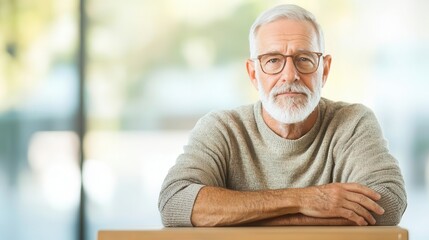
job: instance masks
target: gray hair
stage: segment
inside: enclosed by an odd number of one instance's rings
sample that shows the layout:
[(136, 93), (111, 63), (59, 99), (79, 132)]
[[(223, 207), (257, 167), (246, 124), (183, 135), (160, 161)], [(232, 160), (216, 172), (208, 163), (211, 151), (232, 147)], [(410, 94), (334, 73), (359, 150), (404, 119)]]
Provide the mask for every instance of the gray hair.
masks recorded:
[(300, 21), (309, 21), (314, 27), (318, 37), (318, 41), (322, 54), (324, 51), (324, 39), (322, 30), (316, 19), (312, 13), (299, 6), (291, 4), (286, 4), (282, 5), (279, 5), (265, 11), (257, 18), (253, 24), (250, 29), (249, 37), (250, 53), (251, 58), (257, 58), (256, 39), (256, 35), (259, 27), (265, 24), (273, 22), (280, 19), (288, 19)]

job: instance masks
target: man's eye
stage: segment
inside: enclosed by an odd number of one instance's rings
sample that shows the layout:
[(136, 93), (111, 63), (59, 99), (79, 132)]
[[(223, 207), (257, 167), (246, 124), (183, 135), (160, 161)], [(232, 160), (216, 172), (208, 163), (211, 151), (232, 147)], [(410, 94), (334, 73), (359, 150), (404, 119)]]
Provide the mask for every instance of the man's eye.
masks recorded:
[(309, 58), (303, 57), (299, 57), (298, 60), (300, 62), (304, 62), (311, 61)]
[(277, 63), (281, 60), (277, 58), (273, 58), (271, 59), (270, 59), (266, 62), (268, 63), (275, 64), (273, 63)]

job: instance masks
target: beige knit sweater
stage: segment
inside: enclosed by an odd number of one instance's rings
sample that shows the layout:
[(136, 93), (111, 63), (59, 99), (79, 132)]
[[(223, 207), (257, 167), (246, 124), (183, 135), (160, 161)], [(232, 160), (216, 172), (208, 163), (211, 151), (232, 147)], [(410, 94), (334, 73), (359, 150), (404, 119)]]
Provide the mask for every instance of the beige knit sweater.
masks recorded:
[(170, 170), (164, 181), (159, 198), (159, 208), (164, 226), (192, 226), (190, 219), (194, 202), (199, 191), (204, 186), (215, 186), (237, 190), (256, 190), (306, 187), (313, 185), (320, 185), (335, 182), (356, 182), (367, 186), (380, 193), (382, 197), (379, 203), (386, 211), (382, 216), (374, 215), (378, 225), (395, 225), (399, 223), (407, 204), (404, 182), (397, 162), (389, 152), (377, 121), (372, 111), (360, 104), (350, 104), (335, 102), (322, 98), (319, 104), (317, 121), (309, 132), (297, 140), (284, 139), (277, 135), (267, 126), (262, 117), (262, 107), (260, 102), (228, 111), (213, 112), (200, 119), (191, 133), (188, 144), (184, 148), (184, 153), (179, 156), (175, 165)]

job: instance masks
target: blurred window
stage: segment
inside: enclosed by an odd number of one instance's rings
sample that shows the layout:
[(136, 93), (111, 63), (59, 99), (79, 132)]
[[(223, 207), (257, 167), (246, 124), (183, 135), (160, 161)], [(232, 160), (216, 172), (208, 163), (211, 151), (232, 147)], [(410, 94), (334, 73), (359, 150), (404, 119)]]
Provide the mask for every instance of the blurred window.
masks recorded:
[[(235, 0), (202, 1), (198, 0), (123, 1), (103, 0), (79, 1), (73, 0), (5, 0), (0, 2), (0, 239), (78, 239), (80, 184), (85, 188), (84, 208), (85, 239), (95, 239), (98, 229), (134, 229), (162, 227), (157, 207), (158, 194), (164, 177), (187, 141), (188, 134), (199, 118), (212, 110), (227, 109), (256, 102), (259, 96), (247, 77), (245, 62), (249, 56), (248, 33), (251, 23), (262, 11), (282, 1)], [(426, 240), (429, 234), (424, 217), (429, 213), (428, 196), (429, 176), (429, 99), (426, 94), (429, 45), (428, 17), (429, 2), (420, 0), (340, 1), (294, 0), (287, 2), (298, 4), (314, 13), (325, 31), (326, 53), (333, 56), (331, 71), (322, 95), (333, 100), (362, 103), (373, 109), (378, 118), (392, 153), (398, 160), (404, 175), (410, 204), (400, 225), (409, 229), (414, 239)], [(86, 32), (85, 75), (84, 92), (80, 92), (78, 74), (78, 31)], [(87, 10), (87, 24), (79, 29), (79, 2), (84, 3)], [(77, 127), (80, 120), (84, 120), (87, 126), (84, 142), (79, 142)], [(85, 119), (78, 119), (80, 94), (85, 95)], [(85, 159), (83, 169), (79, 168), (79, 144), (84, 146)]]

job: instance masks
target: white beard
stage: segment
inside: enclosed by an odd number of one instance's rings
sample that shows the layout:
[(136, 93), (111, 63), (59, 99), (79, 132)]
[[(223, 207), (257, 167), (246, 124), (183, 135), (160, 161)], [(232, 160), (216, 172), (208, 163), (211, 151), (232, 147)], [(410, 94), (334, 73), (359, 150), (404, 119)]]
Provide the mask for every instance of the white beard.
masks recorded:
[[(260, 80), (258, 80), (258, 90), (261, 101), (264, 108), (272, 118), (280, 122), (286, 124), (291, 124), (304, 121), (314, 110), (317, 106), (321, 98), (321, 90), (322, 86), (321, 81), (318, 80), (313, 93), (305, 86), (296, 82), (292, 84), (284, 84), (274, 88), (270, 91), (269, 96), (266, 95)], [(286, 91), (296, 92), (305, 94), (305, 96), (299, 97), (291, 97), (277, 96), (278, 94), (287, 92)]]

